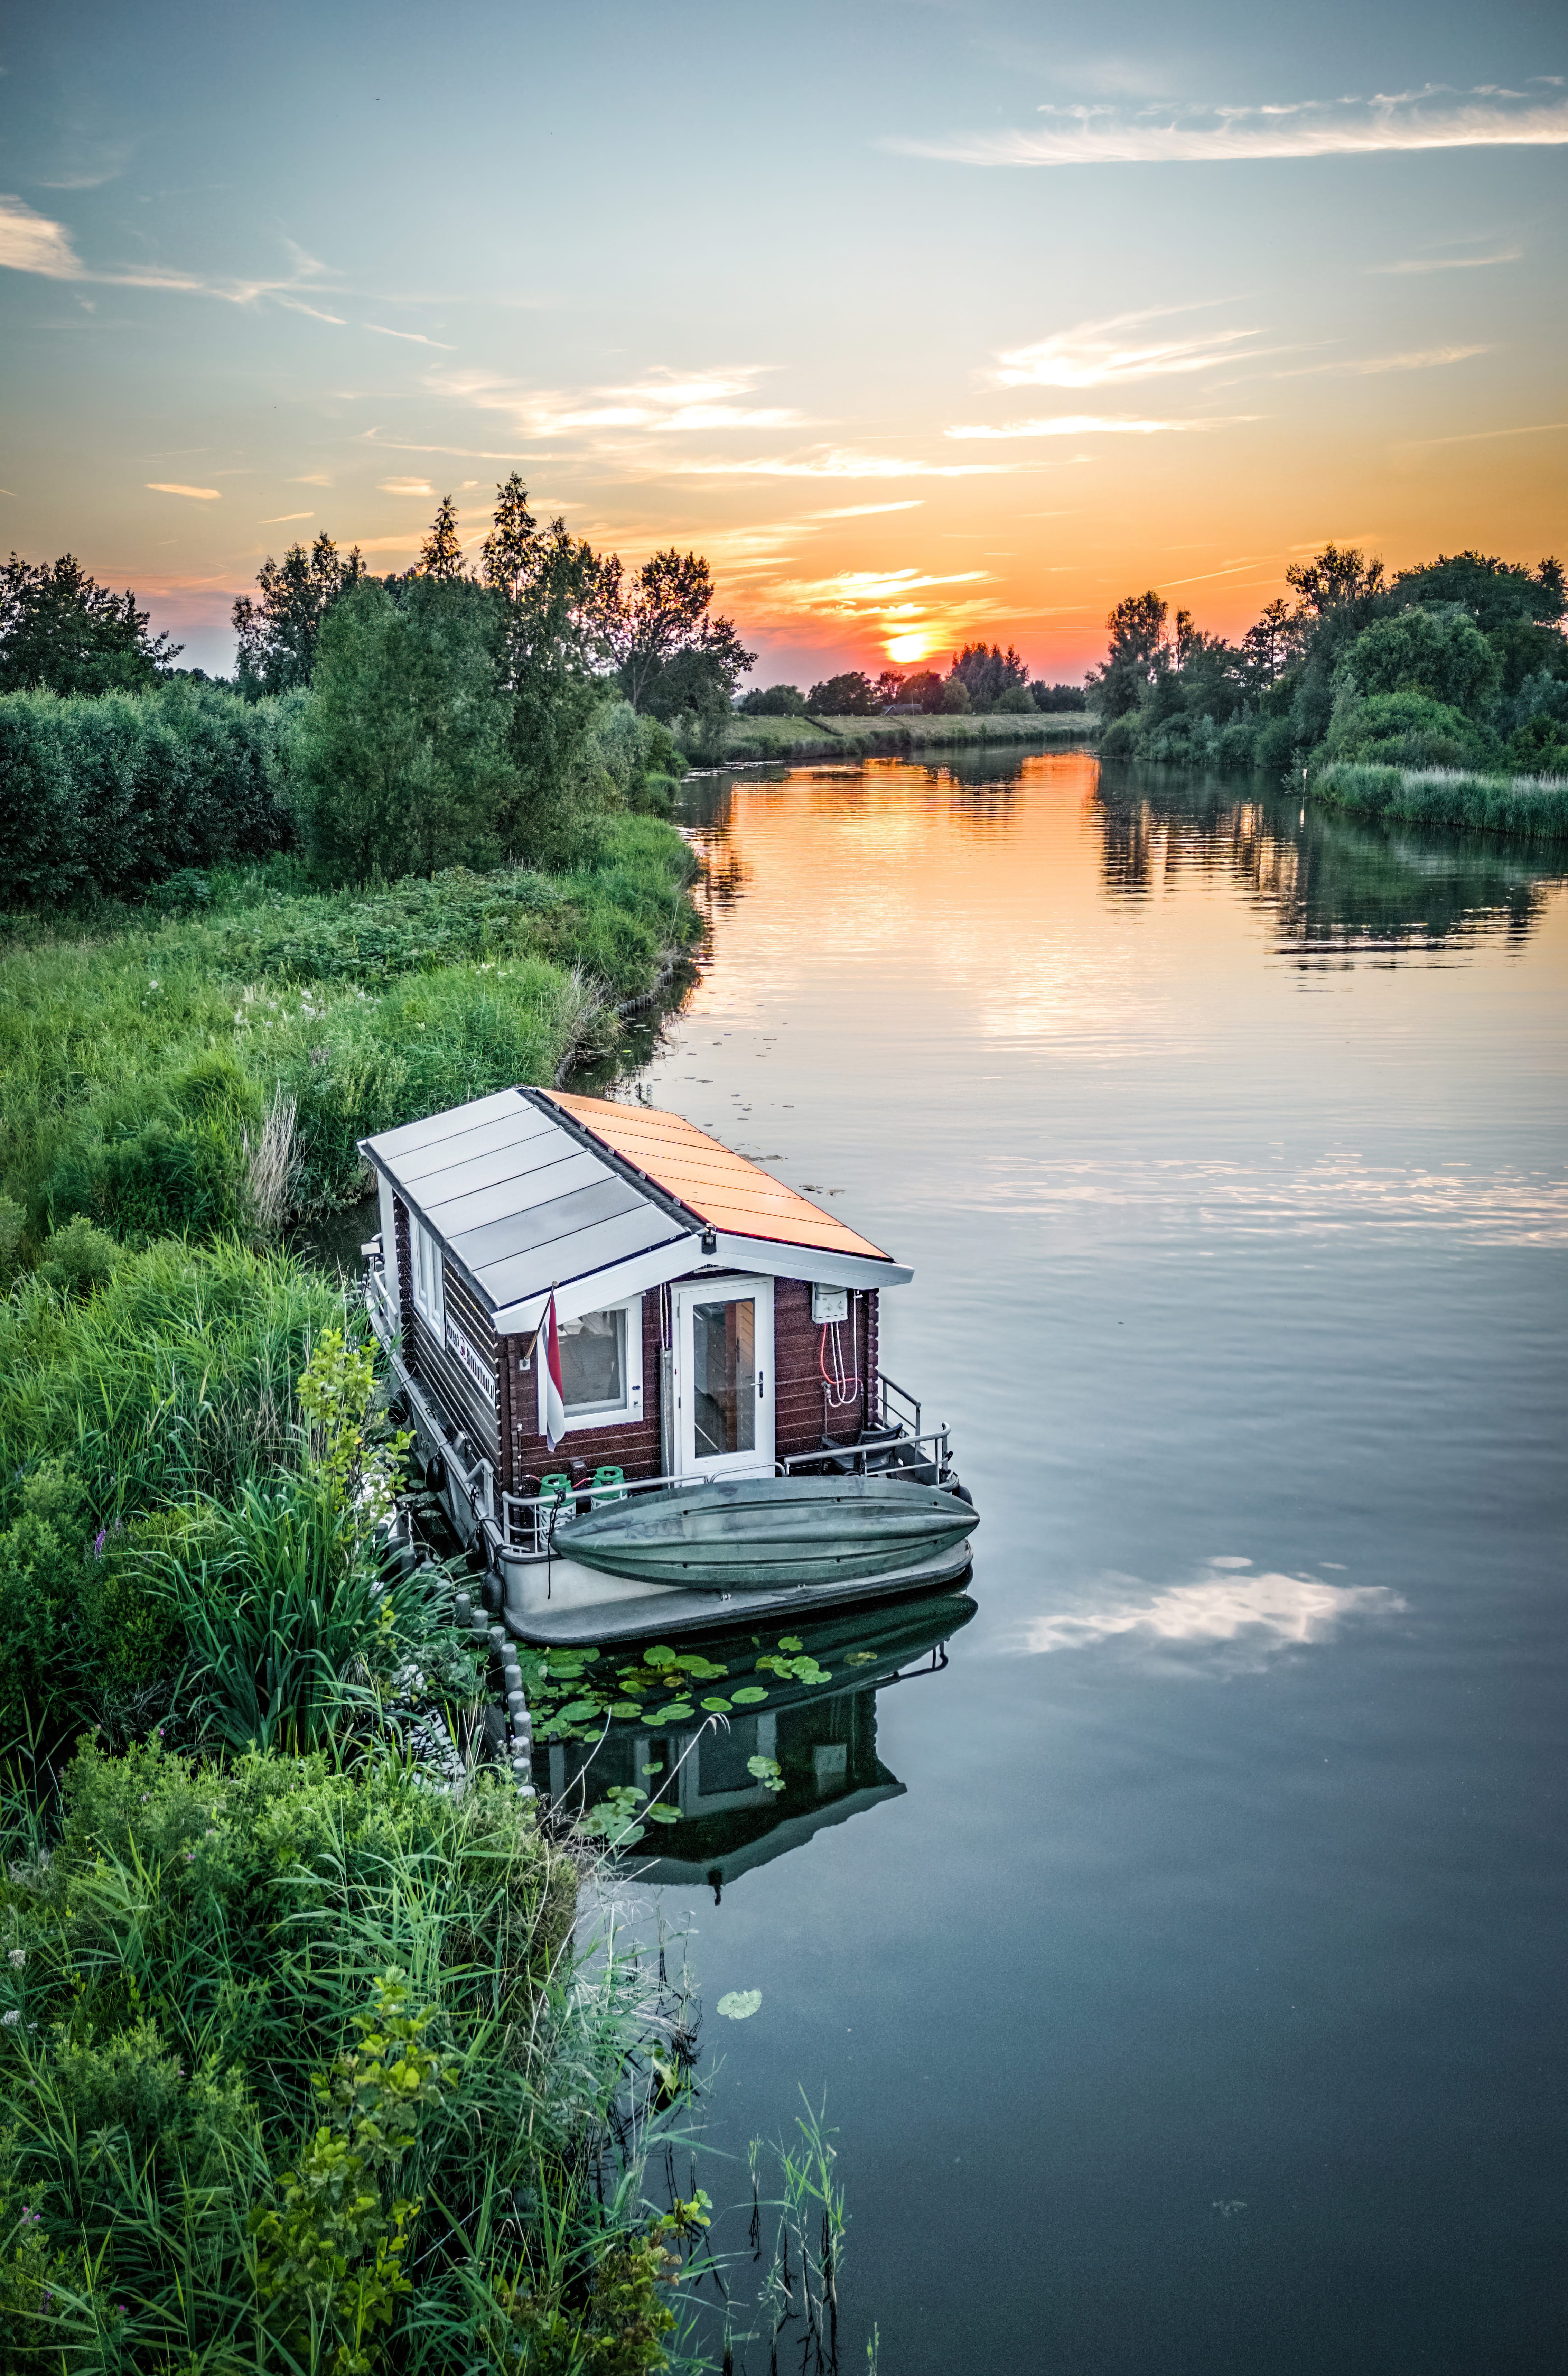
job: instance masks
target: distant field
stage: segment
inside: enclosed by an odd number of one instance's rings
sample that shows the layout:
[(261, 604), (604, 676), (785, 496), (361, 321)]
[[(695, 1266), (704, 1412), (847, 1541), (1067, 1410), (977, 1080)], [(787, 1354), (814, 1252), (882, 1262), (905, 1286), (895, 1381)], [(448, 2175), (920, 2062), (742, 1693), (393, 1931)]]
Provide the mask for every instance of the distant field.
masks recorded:
[(858, 756), (995, 742), (1055, 743), (1078, 741), (1098, 731), (1099, 718), (1094, 712), (1038, 714), (1032, 719), (1016, 715), (936, 715), (909, 718), (735, 718), (730, 729), (726, 755), (733, 760), (798, 760), (835, 755)]

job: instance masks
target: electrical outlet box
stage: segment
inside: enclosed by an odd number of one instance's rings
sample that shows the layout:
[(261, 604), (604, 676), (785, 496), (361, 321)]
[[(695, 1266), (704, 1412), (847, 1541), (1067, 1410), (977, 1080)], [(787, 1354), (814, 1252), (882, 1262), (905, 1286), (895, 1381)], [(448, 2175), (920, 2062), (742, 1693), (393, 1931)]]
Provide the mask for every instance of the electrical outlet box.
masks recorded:
[(844, 1322), (848, 1317), (849, 1289), (814, 1283), (812, 1290), (812, 1317), (814, 1325)]

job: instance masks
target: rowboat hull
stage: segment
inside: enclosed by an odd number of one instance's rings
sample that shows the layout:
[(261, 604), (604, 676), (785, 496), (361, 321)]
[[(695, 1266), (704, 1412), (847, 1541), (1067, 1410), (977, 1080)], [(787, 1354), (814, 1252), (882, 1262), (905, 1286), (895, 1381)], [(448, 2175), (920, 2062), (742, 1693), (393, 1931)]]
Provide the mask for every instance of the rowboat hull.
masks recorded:
[(957, 1549), (979, 1522), (974, 1509), (949, 1490), (876, 1478), (811, 1479), (772, 1478), (671, 1488), (600, 1507), (558, 1529), (555, 1547), (567, 1559), (613, 1575), (700, 1590), (758, 1591), (855, 1580), (907, 1569)]

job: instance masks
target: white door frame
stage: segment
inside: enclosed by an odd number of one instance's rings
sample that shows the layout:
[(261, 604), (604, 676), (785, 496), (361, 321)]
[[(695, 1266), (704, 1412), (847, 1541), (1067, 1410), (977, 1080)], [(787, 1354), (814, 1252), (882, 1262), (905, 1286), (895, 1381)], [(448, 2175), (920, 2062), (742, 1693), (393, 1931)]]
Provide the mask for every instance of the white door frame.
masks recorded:
[[(673, 1440), (675, 1474), (682, 1479), (772, 1475), (775, 1462), (774, 1280), (770, 1276), (728, 1275), (681, 1283), (672, 1287), (672, 1388), (675, 1398)], [(755, 1432), (753, 1450), (700, 1457), (695, 1453), (693, 1311), (696, 1304), (750, 1300), (755, 1307), (754, 1356)]]

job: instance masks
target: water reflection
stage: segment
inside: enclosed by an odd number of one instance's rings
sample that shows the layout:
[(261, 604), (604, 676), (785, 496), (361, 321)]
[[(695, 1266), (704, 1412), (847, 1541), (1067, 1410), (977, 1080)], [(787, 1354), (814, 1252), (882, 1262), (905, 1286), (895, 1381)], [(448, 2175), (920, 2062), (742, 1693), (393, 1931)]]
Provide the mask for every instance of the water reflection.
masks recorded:
[(1023, 1630), (1022, 1647), (1041, 1654), (1085, 1647), (1127, 1636), (1153, 1648), (1239, 1646), (1252, 1663), (1285, 1649), (1326, 1644), (1350, 1617), (1389, 1616), (1406, 1610), (1405, 1600), (1385, 1587), (1332, 1585), (1313, 1574), (1248, 1574), (1249, 1561), (1227, 1558), (1207, 1562), (1211, 1573), (1199, 1580), (1147, 1595), (1134, 1578), (1104, 1578), (1088, 1606), (1031, 1618)]
[(1116, 897), (1146, 899), (1184, 877), (1226, 876), (1276, 920), (1281, 950), (1307, 967), (1324, 968), (1367, 954), (1390, 958), (1412, 948), (1446, 947), (1485, 930), (1520, 944), (1538, 920), (1550, 889), (1568, 873), (1561, 853), (1499, 837), (1431, 830), (1340, 814), (1283, 793), (1239, 795), (1236, 782), (1171, 769), (1104, 762), (1099, 778), (1105, 886)]
[[(821, 1682), (780, 1678), (770, 1669), (755, 1678), (767, 1686), (767, 1705), (696, 1727), (647, 1729), (630, 1722), (612, 1724), (598, 1747), (559, 1744), (535, 1752), (535, 1781), (561, 1807), (578, 1813), (606, 1800), (612, 1788), (659, 1790), (682, 1819), (662, 1835), (669, 1853), (650, 1856), (651, 1839), (637, 1852), (639, 1875), (652, 1883), (706, 1883), (719, 1900), (725, 1885), (808, 1843), (816, 1834), (904, 1793), (905, 1786), (877, 1757), (876, 1693), (896, 1685), (937, 1678), (946, 1665), (946, 1644), (976, 1614), (976, 1603), (963, 1594), (945, 1594), (898, 1607), (875, 1609), (799, 1628), (785, 1639), (824, 1674)], [(752, 1675), (764, 1645), (771, 1648), (778, 1637), (744, 1634), (700, 1645), (706, 1656), (729, 1669), (731, 1682)]]
[(1101, 888), (1115, 900), (1147, 901), (1183, 884), (1227, 881), (1275, 924), (1278, 952), (1312, 972), (1367, 960), (1398, 962), (1421, 950), (1453, 956), (1480, 934), (1523, 944), (1539, 920), (1552, 890), (1568, 879), (1568, 860), (1559, 848), (1341, 815), (1283, 792), (1259, 793), (1252, 784), (1177, 769), (1097, 761), (1086, 752), (957, 754), (941, 764), (883, 760), (857, 768), (772, 768), (691, 778), (683, 789), (682, 819), (709, 870), (706, 895), (714, 909), (734, 907), (749, 879), (738, 841), (738, 810), (776, 790), (806, 809), (802, 823), (809, 833), (813, 811), (842, 833), (848, 816), (860, 816), (889, 865), (919, 848), (924, 814), (937, 814), (958, 840), (997, 838), (1019, 825), (1028, 797), (1082, 784), (1093, 795), (1089, 813), (1099, 839)]

